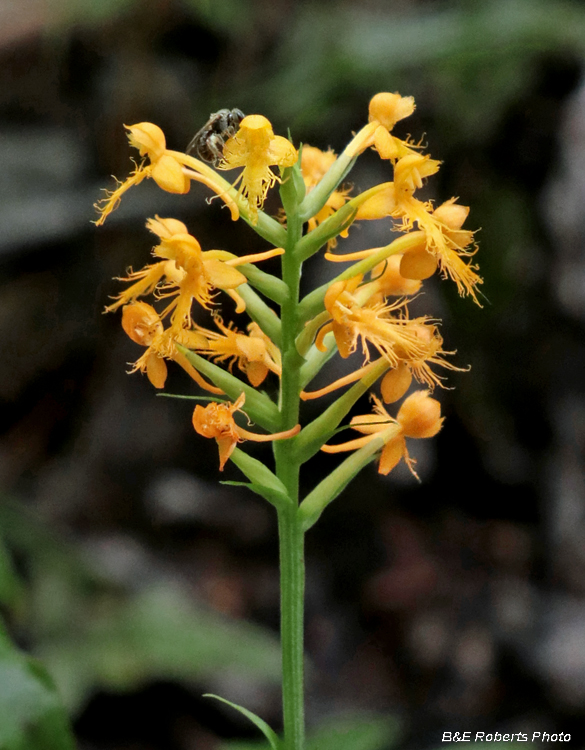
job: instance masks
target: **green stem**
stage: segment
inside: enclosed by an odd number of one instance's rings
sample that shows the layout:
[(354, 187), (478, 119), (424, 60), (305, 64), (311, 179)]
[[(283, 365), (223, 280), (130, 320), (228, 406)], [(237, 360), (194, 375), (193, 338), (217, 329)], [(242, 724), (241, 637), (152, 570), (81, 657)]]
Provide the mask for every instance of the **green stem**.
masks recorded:
[[(298, 515), (300, 463), (294, 458), (292, 440), (274, 443), (276, 475), (286, 488), (287, 494), (292, 501), (289, 506), (278, 509), (278, 518), (280, 546), (281, 618), (281, 639), (283, 680), (282, 692), (285, 750), (304, 750), (304, 653), (303, 649), (304, 607), (304, 535)], [(281, 305), (281, 348), (283, 361), (279, 405), (282, 431), (293, 427), (299, 422), (300, 392), (300, 369), (303, 361), (294, 344), (298, 331), (298, 309), (301, 263), (294, 252), (302, 233), (302, 223), (296, 213), (296, 207), (285, 192), (283, 203), (287, 209), (287, 244), (282, 260), (282, 277), (288, 288), (288, 296)], [(283, 188), (292, 193), (292, 180)]]
[(292, 504), (280, 510), (278, 514), (280, 549), (281, 603), (281, 637), (283, 682), (282, 689), (285, 750), (304, 750), (304, 670), (303, 647), (304, 613), (304, 534), (297, 511), (297, 506)]

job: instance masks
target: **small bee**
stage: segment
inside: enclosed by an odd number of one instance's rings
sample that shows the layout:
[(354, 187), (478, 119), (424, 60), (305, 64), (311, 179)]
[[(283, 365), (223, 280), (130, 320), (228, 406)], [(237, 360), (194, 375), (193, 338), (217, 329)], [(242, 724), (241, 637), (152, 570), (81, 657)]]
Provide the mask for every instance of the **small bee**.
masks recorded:
[(223, 149), (228, 139), (236, 134), (240, 124), (245, 116), (242, 111), (236, 108), (231, 110), (223, 109), (211, 114), (208, 121), (194, 136), (187, 147), (186, 153), (194, 152), (201, 159), (216, 166), (220, 163), (223, 155)]

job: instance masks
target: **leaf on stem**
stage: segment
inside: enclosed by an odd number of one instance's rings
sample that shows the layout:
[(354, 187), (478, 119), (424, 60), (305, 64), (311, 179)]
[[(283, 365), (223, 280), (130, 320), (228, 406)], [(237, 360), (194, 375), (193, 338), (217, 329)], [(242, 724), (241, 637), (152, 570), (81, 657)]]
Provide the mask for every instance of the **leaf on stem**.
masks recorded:
[(307, 195), (301, 205), (299, 212), (303, 222), (314, 216), (323, 208), (331, 194), (336, 190), (339, 185), (351, 170), (357, 157), (342, 153), (335, 161), (320, 181)]
[(243, 451), (236, 447), (231, 454), (230, 459), (245, 475), (250, 480), (251, 484), (245, 483), (236, 483), (243, 484), (253, 491), (262, 496), (277, 508), (282, 507), (291, 502), (285, 486), (272, 471), (269, 470), (264, 464)]
[(287, 285), (279, 278), (262, 270), (252, 263), (241, 265), (238, 269), (245, 275), (251, 285), (267, 297), (276, 303), (281, 304), (288, 298), (289, 292)]
[(375, 458), (376, 453), (384, 447), (386, 440), (386, 432), (394, 431), (393, 426), (387, 431), (381, 433), (364, 446), (349, 456), (308, 495), (300, 505), (298, 511), (304, 532), (310, 529), (317, 521), (326, 507), (342, 492), (350, 481), (370, 462)]
[(296, 459), (303, 463), (316, 453), (325, 442), (334, 434), (339, 423), (347, 414), (356, 402), (376, 381), (389, 367), (388, 362), (382, 358), (375, 367), (326, 409), (322, 414), (301, 430), (295, 441), (294, 448)]
[(278, 346), (280, 345), (281, 333), (281, 321), (277, 315), (248, 284), (243, 284), (238, 287), (238, 293), (246, 303), (246, 311), (252, 320), (256, 322), (265, 334)]
[(347, 203), (319, 225), (318, 227), (307, 234), (298, 242), (296, 252), (299, 260), (304, 261), (313, 255), (330, 240), (331, 240), (350, 226), (354, 220), (357, 213), (357, 208)]
[(177, 347), (194, 367), (225, 392), (230, 399), (235, 401), (241, 394), (245, 393), (246, 412), (252, 420), (271, 432), (277, 432), (280, 428), (280, 421), (278, 408), (274, 402), (267, 396), (220, 367), (197, 354), (177, 344)]
[(268, 741), (272, 750), (282, 750), (282, 746), (277, 735), (265, 721), (252, 712), (245, 708), (226, 699), (214, 694), (204, 694), (202, 697), (213, 698), (233, 708), (241, 713), (253, 723), (264, 735)]

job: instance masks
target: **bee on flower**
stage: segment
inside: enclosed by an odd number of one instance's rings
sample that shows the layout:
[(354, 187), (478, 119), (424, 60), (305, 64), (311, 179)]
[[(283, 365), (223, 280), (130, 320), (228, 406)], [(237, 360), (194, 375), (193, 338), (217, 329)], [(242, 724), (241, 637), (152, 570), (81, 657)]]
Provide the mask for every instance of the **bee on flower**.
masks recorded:
[[(441, 429), (440, 405), (424, 390), (407, 395), (415, 380), (431, 389), (443, 383), (435, 368), (460, 370), (449, 362), (436, 320), (429, 316), (410, 317), (408, 303), (436, 271), (456, 282), (459, 292), (478, 301), (477, 287), (482, 281), (471, 258), (475, 252), (473, 231), (464, 228), (469, 209), (453, 198), (437, 206), (416, 196), (427, 180), (438, 172), (441, 163), (423, 152), (422, 144), (395, 134), (396, 126), (415, 112), (414, 98), (383, 91), (369, 101), (368, 120), (340, 154), (304, 145), (300, 156), (291, 141), (275, 134), (266, 116), (225, 109), (213, 115), (190, 145), (197, 156), (168, 149), (163, 131), (147, 121), (127, 127), (129, 140), (142, 159), (132, 174), (101, 202), (99, 224), (115, 208), (125, 191), (149, 177), (167, 192), (185, 194), (194, 180), (206, 185), (229, 206), (233, 220), (242, 216), (273, 249), (239, 257), (222, 250), (204, 250), (182, 221), (157, 216), (146, 225), (157, 238), (153, 261), (140, 270), (127, 272), (126, 285), (107, 310), (123, 309), (122, 324), (128, 336), (145, 350), (132, 368), (144, 372), (157, 389), (165, 385), (168, 359), (176, 361), (206, 392), (228, 394), (236, 401), (216, 402), (196, 407), (192, 422), (197, 433), (218, 441), (221, 470), (239, 442), (283, 440), (297, 434), (299, 401), (317, 398), (350, 384), (356, 384), (338, 399), (331, 414), (346, 411), (364, 391), (379, 380), (381, 397), (374, 400), (374, 414), (355, 417), (350, 424), (362, 437), (341, 445), (324, 445), (325, 452), (342, 452), (370, 446), (362, 455), (377, 450), (383, 437), (380, 472), (386, 474), (403, 458), (414, 473), (405, 440), (432, 436)], [(289, 463), (318, 450), (332, 432), (328, 418), (316, 419), (288, 449), (275, 446), (276, 476), (264, 465), (264, 479), (280, 498), (298, 499), (296, 478), (288, 488), (289, 467), (282, 464), (285, 452)], [(354, 221), (376, 220), (389, 217), (403, 234), (385, 246), (347, 253), (330, 252)], [(357, 156), (372, 148), (384, 162), (392, 178), (351, 197), (343, 184)], [(301, 264), (325, 246), (327, 261), (357, 264), (299, 301)], [(360, 367), (317, 391), (303, 390), (335, 350), (345, 359), (359, 350), (363, 356)], [(284, 180), (284, 169), (291, 184), (282, 189), (284, 223), (261, 212), (269, 189)], [(237, 314), (246, 313), (254, 320), (247, 327), (224, 321), (219, 305), (223, 294), (234, 300)], [(271, 434), (260, 435), (238, 426), (236, 419), (243, 406), (246, 393), (249, 414)], [(265, 272), (254, 264), (284, 253), (282, 279)], [(279, 379), (279, 399), (251, 390), (261, 386), (271, 372)], [(194, 305), (212, 311), (215, 326), (205, 327), (195, 322)], [(233, 183), (227, 182), (216, 170), (242, 170)], [(382, 405), (403, 401), (395, 419)], [(149, 296), (162, 303), (160, 312), (142, 299)], [(245, 473), (252, 464), (238, 455), (238, 467)]]
[(291, 167), (296, 163), (298, 156), (296, 149), (287, 139), (275, 135), (268, 119), (261, 115), (247, 115), (242, 121), (236, 135), (230, 138), (224, 146), (222, 168), (227, 169), (243, 167), (243, 171), (234, 184), (241, 182), (240, 191), (247, 199), (253, 223), (257, 221), (258, 211), (263, 205), (267, 192), (280, 178), (271, 170), (270, 166)]

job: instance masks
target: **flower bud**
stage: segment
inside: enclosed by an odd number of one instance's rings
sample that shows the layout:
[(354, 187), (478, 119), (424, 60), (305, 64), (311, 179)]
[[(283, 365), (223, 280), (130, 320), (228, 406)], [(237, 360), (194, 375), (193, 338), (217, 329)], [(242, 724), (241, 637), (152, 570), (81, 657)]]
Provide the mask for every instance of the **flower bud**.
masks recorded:
[(188, 234), (188, 229), (184, 223), (174, 218), (161, 218), (157, 216), (153, 219), (151, 218), (147, 220), (146, 227), (152, 232), (162, 239), (166, 239), (176, 234)]
[(450, 229), (456, 230), (461, 228), (469, 213), (469, 207), (460, 205), (454, 202), (457, 200), (453, 198), (435, 209), (433, 216)]
[(125, 126), (129, 131), (128, 137), (130, 145), (138, 149), (141, 156), (148, 155), (150, 159), (154, 164), (163, 154), (166, 148), (166, 142), (164, 134), (160, 127), (148, 122), (143, 122), (130, 126)]
[(397, 415), (397, 421), (402, 427), (403, 433), (406, 437), (419, 438), (425, 438), (432, 437), (440, 431), (443, 420), (440, 414), (440, 404), (437, 400), (430, 397), (428, 391), (416, 391), (404, 401)]
[(399, 269), (400, 275), (406, 279), (417, 280), (423, 280), (432, 276), (436, 271), (438, 264), (436, 256), (426, 250), (426, 248), (422, 248), (407, 252), (401, 257)]
[(365, 201), (358, 209), (355, 220), (373, 220), (383, 218), (392, 214), (396, 207), (396, 203), (394, 186), (391, 182), (386, 189), (381, 190), (373, 196)]
[(396, 122), (411, 115), (415, 108), (414, 97), (402, 97), (396, 93), (381, 92), (375, 95), (371, 100), (369, 106), (369, 122), (377, 121), (387, 129), (392, 130)]
[(167, 377), (167, 367), (164, 359), (155, 352), (151, 352), (146, 359), (146, 373), (149, 380), (154, 387), (158, 389), (163, 388)]
[(150, 346), (156, 335), (162, 334), (164, 329), (158, 313), (152, 306), (144, 302), (136, 302), (123, 307), (122, 324), (123, 329), (132, 341), (143, 346)]
[(393, 403), (402, 398), (410, 386), (412, 379), (412, 373), (406, 364), (402, 362), (396, 367), (385, 374), (381, 382), (381, 391), (382, 397), (385, 403)]
[(183, 172), (183, 167), (170, 155), (164, 154), (153, 163), (151, 175), (157, 184), (164, 190), (171, 193), (180, 194), (186, 194), (189, 190), (190, 184), (190, 180)]

